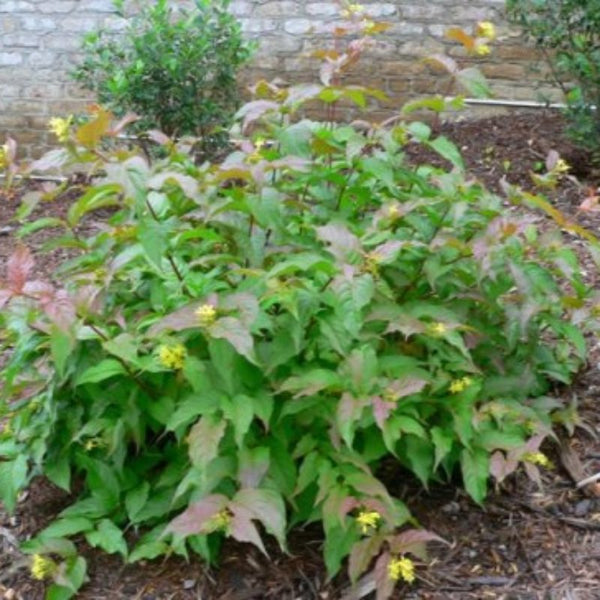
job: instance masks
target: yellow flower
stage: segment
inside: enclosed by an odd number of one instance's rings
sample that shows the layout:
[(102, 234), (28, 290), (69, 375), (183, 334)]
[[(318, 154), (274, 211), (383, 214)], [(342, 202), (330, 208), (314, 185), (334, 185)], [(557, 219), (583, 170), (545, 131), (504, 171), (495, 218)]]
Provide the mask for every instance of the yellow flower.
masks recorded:
[(483, 44), (477, 44), (475, 48), (475, 54), (479, 56), (485, 56), (490, 55), (491, 51), (490, 47), (486, 44), (481, 43)]
[(159, 349), (159, 360), (161, 364), (167, 368), (178, 370), (183, 368), (186, 352), (185, 346), (181, 344), (177, 344), (172, 346), (162, 345)]
[(494, 40), (496, 36), (496, 32), (495, 27), (493, 23), (488, 21), (482, 21), (477, 24), (476, 33), (478, 36), (486, 38), (490, 40)]
[(210, 532), (219, 531), (227, 531), (228, 528), (232, 520), (232, 515), (227, 509), (223, 509), (217, 513), (208, 521), (207, 528)]
[(341, 14), (344, 18), (348, 18), (352, 15), (363, 14), (365, 10), (365, 8), (362, 4), (352, 3), (347, 6), (347, 9), (343, 10)]
[(432, 323), (429, 327), (429, 331), (432, 335), (437, 336), (441, 336), (445, 334), (448, 330), (447, 326), (443, 323), (439, 322), (435, 323)]
[(196, 309), (195, 314), (198, 318), (200, 325), (206, 327), (212, 325), (216, 319), (216, 310), (213, 305), (208, 304), (204, 304)]
[(89, 452), (90, 451), (96, 448), (98, 448), (102, 447), (106, 445), (103, 439), (102, 438), (94, 437), (96, 438), (91, 438), (85, 442), (84, 447), (85, 450)]
[(387, 211), (387, 215), (389, 218), (393, 220), (397, 219), (400, 215), (400, 210), (398, 206), (394, 204), (394, 205), (389, 206), (388, 210)]
[(55, 135), (60, 142), (64, 142), (68, 140), (70, 128), (73, 122), (73, 115), (71, 115), (65, 119), (57, 117), (51, 118), (49, 122), (49, 128), (51, 132)]
[(362, 534), (367, 534), (371, 529), (375, 529), (378, 523), (381, 519), (381, 515), (376, 511), (369, 511), (363, 510), (357, 515), (356, 520), (360, 527)]
[(0, 169), (3, 169), (8, 166), (8, 148), (6, 144), (0, 147)]
[(39, 554), (35, 554), (34, 553), (30, 570), (32, 577), (38, 580), (42, 580), (54, 574), (58, 568), (54, 561)]
[(452, 381), (450, 385), (449, 390), (452, 394), (456, 394), (461, 392), (471, 385), (472, 381), (470, 377), (464, 377), (457, 380)]
[(539, 465), (545, 468), (551, 468), (553, 467), (552, 463), (549, 459), (544, 453), (540, 452), (531, 452), (523, 455), (522, 459), (524, 462), (528, 462), (535, 465)]
[(403, 580), (411, 584), (415, 579), (415, 565), (411, 559), (404, 557), (396, 557), (391, 559), (388, 565), (388, 575), (390, 579), (394, 581)]
[(557, 174), (562, 174), (566, 173), (570, 170), (570, 166), (564, 159), (560, 158), (559, 158), (551, 171)]

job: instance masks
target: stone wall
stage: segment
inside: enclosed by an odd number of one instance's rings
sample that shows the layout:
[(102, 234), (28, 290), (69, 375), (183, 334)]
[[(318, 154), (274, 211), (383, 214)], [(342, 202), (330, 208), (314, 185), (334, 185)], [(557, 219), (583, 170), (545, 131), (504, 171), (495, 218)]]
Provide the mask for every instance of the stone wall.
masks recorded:
[[(0, 141), (8, 133), (15, 136), (23, 149), (37, 151), (55, 141), (45, 128), (51, 116), (81, 111), (90, 100), (89, 96), (70, 81), (68, 73), (76, 62), (82, 35), (101, 26), (118, 32), (126, 24), (115, 15), (111, 0), (0, 0)], [(541, 77), (532, 71), (532, 53), (521, 45), (502, 20), (504, 0), (430, 0), (425, 3), (403, 0), (383, 2), (365, 0), (363, 4), (374, 18), (392, 23), (378, 48), (370, 53), (349, 81), (369, 84), (386, 91), (390, 97), (388, 105), (379, 106), (373, 117), (384, 116), (409, 97), (433, 91), (446, 91), (443, 78), (435, 75), (417, 59), (425, 55), (445, 49), (455, 53), (458, 49), (444, 40), (443, 33), (450, 26), (472, 27), (478, 20), (491, 20), (499, 25), (500, 40), (495, 44), (493, 56), (478, 61), (482, 69), (492, 80), (497, 98), (534, 99), (539, 92), (536, 83)], [(245, 34), (259, 41), (259, 49), (252, 65), (242, 76), (244, 83), (262, 77), (282, 76), (292, 82), (309, 80), (315, 73), (315, 61), (307, 56), (312, 50), (323, 46), (325, 31), (340, 15), (336, 1), (290, 0), (232, 0), (231, 9), (240, 20)]]

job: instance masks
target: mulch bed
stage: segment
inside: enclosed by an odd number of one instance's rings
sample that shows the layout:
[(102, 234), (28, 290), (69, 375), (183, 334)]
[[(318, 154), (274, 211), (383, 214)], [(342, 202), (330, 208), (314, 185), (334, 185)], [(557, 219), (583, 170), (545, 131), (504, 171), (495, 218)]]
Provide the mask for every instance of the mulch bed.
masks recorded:
[[(555, 391), (562, 399), (577, 402), (582, 424), (571, 439), (564, 434), (562, 453), (557, 445), (544, 448), (558, 466), (544, 472), (542, 490), (521, 475), (515, 476), (499, 490), (493, 490), (485, 507), (476, 506), (455, 485), (435, 486), (426, 491), (393, 465), (386, 465), (395, 492), (399, 492), (421, 524), (451, 542), (451, 547), (432, 546), (428, 564), (419, 565), (417, 583), (398, 587), (394, 598), (437, 600), (592, 600), (600, 598), (600, 499), (594, 495), (595, 489), (575, 490), (574, 479), (600, 471), (600, 442), (596, 436), (600, 420), (595, 401), (600, 391), (600, 347), (593, 343), (588, 366), (572, 387)], [(345, 575), (328, 582), (321, 558), (322, 539), (318, 528), (310, 527), (291, 534), (290, 555), (283, 555), (273, 546), (269, 546), (270, 560), (248, 545), (226, 542), (219, 568), (173, 558), (125, 566), (119, 558), (107, 556), (81, 544), (81, 551), (88, 560), (90, 581), (77, 597), (86, 600), (251, 600), (356, 600), (373, 597), (369, 580), (362, 581), (354, 595), (349, 594)], [(470, 173), (496, 192), (501, 178), (531, 188), (530, 172), (554, 149), (572, 165), (572, 172), (583, 184), (567, 178), (550, 195), (553, 204), (575, 221), (596, 233), (600, 227), (600, 212), (583, 212), (578, 209), (590, 186), (594, 189), (598, 182), (586, 155), (572, 146), (563, 135), (564, 121), (554, 113), (541, 111), (442, 125), (440, 131), (455, 141), (461, 149)], [(0, 600), (42, 600), (44, 586), (28, 577), (27, 561), (13, 545), (45, 527), (71, 499), (44, 480), (36, 480), (21, 500), (13, 517), (0, 510)], [(11, 222), (18, 200), (0, 197), (0, 272), (14, 245), (15, 226)], [(38, 259), (37, 272), (48, 277), (63, 257), (51, 252)], [(41, 206), (35, 216), (63, 214), (69, 202), (67, 198)], [(39, 233), (27, 240), (34, 250), (42, 247), (48, 233)], [(408, 148), (409, 159), (415, 162), (425, 158), (421, 149)], [(584, 266), (591, 281), (596, 282), (597, 267), (586, 262)]]

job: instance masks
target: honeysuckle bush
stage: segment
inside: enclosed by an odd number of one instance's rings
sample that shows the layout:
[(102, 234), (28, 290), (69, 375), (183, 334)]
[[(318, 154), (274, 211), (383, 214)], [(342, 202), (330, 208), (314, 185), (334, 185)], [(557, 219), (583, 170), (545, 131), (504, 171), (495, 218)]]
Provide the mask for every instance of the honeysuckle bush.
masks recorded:
[[(251, 543), (266, 553), (264, 536), (273, 537), (284, 552), (289, 529), (316, 521), (323, 527), (325, 564), (331, 577), (346, 563), (351, 582), (372, 571), (380, 600), (390, 596), (397, 581), (413, 582), (428, 541), (443, 542), (432, 532), (420, 530), (398, 494), (397, 482), (414, 475), (424, 486), (461, 474), (464, 487), (476, 502), (484, 502), (491, 474), (499, 482), (523, 463), (534, 478), (544, 461), (538, 447), (555, 425), (571, 417), (570, 407), (548, 394), (555, 384), (568, 384), (586, 359), (585, 332), (594, 330), (598, 311), (572, 248), (563, 241), (563, 229), (586, 238), (593, 256), (597, 242), (540, 198), (510, 187), (509, 200), (543, 208), (558, 224), (539, 231), (534, 218), (505, 210), (504, 201), (467, 176), (458, 148), (423, 122), (397, 120), (395, 126), (366, 128), (299, 118), (304, 104), (366, 103), (376, 90), (336, 85), (332, 72), (355, 61), (350, 52), (322, 70), (322, 83), (288, 87), (262, 81), (255, 86), (256, 99), (239, 110), (238, 147), (221, 164), (195, 164), (192, 141), (177, 143), (154, 131), (150, 136), (164, 147), (161, 159), (113, 143), (130, 118), (115, 124), (107, 111), (96, 107), (87, 124), (63, 126), (63, 147), (20, 169), (22, 173), (59, 169), (86, 173), (87, 187), (62, 217), (29, 218), (38, 201), (59, 201), (64, 186), (27, 195), (16, 217), (23, 223), (0, 290), (0, 342), (5, 360), (1, 370), (0, 499), (12, 511), (22, 490), (39, 474), (67, 491), (78, 490), (72, 504), (23, 548), (33, 554), (32, 575), (51, 579), (48, 598), (69, 598), (84, 583), (86, 565), (72, 537), (133, 562), (175, 553), (216, 562), (224, 536)], [(33, 277), (34, 259), (26, 244), (30, 234), (48, 226), (57, 232), (44, 248), (70, 251), (50, 280)], [(404, 150), (408, 143), (422, 145), (448, 161), (448, 169), (407, 162)], [(111, 215), (82, 230), (78, 225), (98, 208), (110, 209)], [(395, 465), (393, 481), (381, 475)]]

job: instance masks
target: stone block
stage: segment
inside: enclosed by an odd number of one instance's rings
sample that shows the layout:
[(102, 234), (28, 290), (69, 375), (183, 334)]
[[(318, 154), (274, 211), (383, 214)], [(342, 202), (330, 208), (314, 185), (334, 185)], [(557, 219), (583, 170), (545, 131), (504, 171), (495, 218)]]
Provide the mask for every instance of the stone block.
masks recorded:
[(8, 66), (19, 65), (23, 63), (23, 55), (18, 52), (0, 52), (0, 66), (4, 67)]

